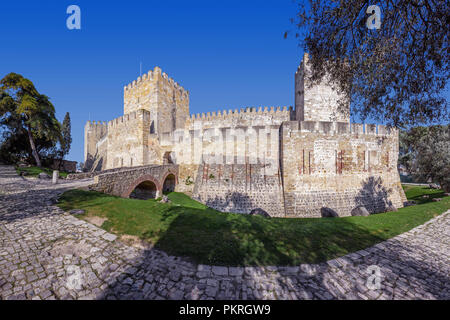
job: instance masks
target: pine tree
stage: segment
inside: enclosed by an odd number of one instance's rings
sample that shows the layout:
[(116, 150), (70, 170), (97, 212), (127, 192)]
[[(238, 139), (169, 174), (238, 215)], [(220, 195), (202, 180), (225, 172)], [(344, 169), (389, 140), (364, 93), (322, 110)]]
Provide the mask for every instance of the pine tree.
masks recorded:
[(38, 167), (42, 166), (38, 147), (35, 142), (40, 139), (44, 139), (53, 142), (60, 141), (61, 137), (60, 124), (55, 116), (55, 111), (54, 107), (47, 96), (39, 93), (32, 82), (19, 74), (14, 73), (10, 73), (0, 80), (0, 122), (8, 127), (13, 123), (16, 135), (19, 132), (26, 134), (31, 151)]
[(61, 133), (62, 137), (61, 142), (61, 155), (62, 159), (69, 153), (71, 145), (72, 140), (71, 135), (71, 123), (70, 116), (69, 112), (66, 112), (62, 125)]

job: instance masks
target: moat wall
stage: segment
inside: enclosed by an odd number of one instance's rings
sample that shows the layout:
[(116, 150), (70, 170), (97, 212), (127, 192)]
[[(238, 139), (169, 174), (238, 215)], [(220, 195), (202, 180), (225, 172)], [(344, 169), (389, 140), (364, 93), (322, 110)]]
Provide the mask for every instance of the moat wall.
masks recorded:
[(274, 175), (266, 175), (266, 165), (258, 164), (224, 165), (210, 165), (204, 164), (199, 166), (199, 171), (196, 177), (193, 198), (203, 203), (212, 208), (225, 212), (248, 213), (253, 209), (260, 208), (264, 210), (274, 217), (284, 217), (285, 215), (281, 178), (278, 172)]
[[(247, 213), (256, 208), (262, 208), (272, 216), (283, 217), (322, 217), (324, 210), (331, 209), (340, 216), (349, 216), (354, 208), (361, 205), (365, 206), (370, 213), (378, 213), (402, 207), (406, 198), (402, 189), (397, 170), (398, 140), (398, 131), (381, 126), (357, 124), (342, 122), (303, 121), (284, 121), (279, 129), (279, 154), (275, 154), (280, 161), (276, 171), (269, 174), (265, 172), (268, 165), (261, 163), (259, 155), (271, 152), (266, 149), (259, 154), (258, 143), (242, 145), (241, 154), (246, 155), (245, 164), (203, 164), (186, 169), (184, 175), (194, 177), (193, 194), (194, 198), (217, 210), (230, 212)], [(218, 150), (220, 145), (216, 145), (211, 150)], [(202, 155), (206, 159), (210, 154), (206, 153)], [(258, 159), (252, 163), (250, 159)]]
[(370, 213), (384, 212), (391, 206), (398, 208), (403, 207), (403, 202), (407, 200), (402, 189), (397, 169), (398, 143), (398, 132), (382, 126), (343, 123), (335, 122), (302, 122), (293, 121), (283, 123), (281, 130), (281, 145), (280, 154), (286, 213), (286, 217), (321, 217), (325, 208), (330, 208), (341, 216), (351, 216), (351, 210), (359, 205), (365, 206)]

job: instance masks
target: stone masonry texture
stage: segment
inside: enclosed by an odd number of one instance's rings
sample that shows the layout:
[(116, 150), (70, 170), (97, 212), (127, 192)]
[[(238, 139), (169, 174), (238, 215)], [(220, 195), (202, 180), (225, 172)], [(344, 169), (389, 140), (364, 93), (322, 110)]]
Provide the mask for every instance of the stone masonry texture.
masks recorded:
[[(97, 180), (119, 185), (105, 188), (105, 183), (98, 188), (114, 195), (108, 189), (128, 189), (135, 180), (123, 179), (123, 175), (114, 169), (176, 165), (177, 191), (185, 192), (207, 205), (222, 211), (248, 213), (253, 209), (260, 208), (277, 217), (323, 217), (324, 213), (331, 210), (339, 216), (348, 216), (355, 207), (364, 206), (371, 213), (385, 212), (402, 207), (406, 200), (397, 170), (398, 146), (398, 131), (381, 125), (350, 123), (349, 107), (338, 106), (342, 96), (334, 90), (327, 77), (319, 84), (314, 85), (309, 81), (310, 68), (306, 54), (295, 75), (295, 107), (255, 107), (193, 115), (189, 115), (189, 92), (156, 67), (124, 88), (124, 115), (108, 122), (87, 122), (85, 128), (85, 157), (86, 169), (97, 172)], [(109, 175), (102, 179), (102, 171)]]

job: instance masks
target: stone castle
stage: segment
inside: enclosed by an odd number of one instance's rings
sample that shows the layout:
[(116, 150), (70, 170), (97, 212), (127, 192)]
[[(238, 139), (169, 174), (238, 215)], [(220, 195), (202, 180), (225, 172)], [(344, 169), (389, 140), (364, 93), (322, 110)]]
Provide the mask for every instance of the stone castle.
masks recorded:
[[(275, 217), (318, 217), (331, 215), (348, 216), (358, 207), (363, 206), (371, 213), (382, 212), (402, 207), (406, 198), (402, 189), (397, 168), (398, 146), (398, 130), (379, 125), (350, 123), (349, 111), (338, 107), (339, 94), (325, 81), (317, 85), (310, 84), (307, 77), (309, 70), (308, 57), (306, 53), (295, 75), (295, 107), (250, 108), (193, 115), (189, 114), (189, 93), (157, 67), (124, 87), (124, 115), (108, 122), (87, 122), (85, 129), (85, 169), (95, 171), (172, 164), (178, 166), (176, 191), (185, 192), (212, 208), (228, 212), (249, 213), (252, 209), (260, 208)], [(148, 183), (140, 188), (150, 188)]]

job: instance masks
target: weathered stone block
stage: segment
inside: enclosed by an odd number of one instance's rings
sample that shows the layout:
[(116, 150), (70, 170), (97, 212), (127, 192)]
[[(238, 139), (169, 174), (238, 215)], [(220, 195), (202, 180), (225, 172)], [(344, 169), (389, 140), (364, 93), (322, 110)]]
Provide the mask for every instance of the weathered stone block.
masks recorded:
[(370, 214), (364, 206), (358, 206), (351, 211), (351, 215), (354, 216), (369, 216)]
[(327, 218), (332, 218), (339, 217), (338, 213), (332, 209), (330, 208), (325, 207), (321, 208), (321, 213), (322, 217)]

